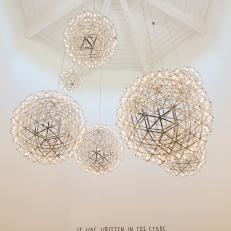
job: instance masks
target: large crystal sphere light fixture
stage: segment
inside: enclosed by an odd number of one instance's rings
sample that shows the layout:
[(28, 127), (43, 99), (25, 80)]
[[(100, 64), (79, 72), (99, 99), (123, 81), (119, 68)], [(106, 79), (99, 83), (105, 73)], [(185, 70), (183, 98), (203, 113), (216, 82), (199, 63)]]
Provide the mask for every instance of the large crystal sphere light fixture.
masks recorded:
[(109, 61), (111, 57), (114, 53), (117, 42), (117, 34), (114, 26), (110, 19), (106, 17), (99, 13), (89, 11), (73, 16), (69, 22), (64, 31), (64, 41), (66, 52), (71, 58), (73, 62), (77, 63), (84, 66), (91, 68), (101, 65)]
[(120, 162), (122, 156), (123, 146), (121, 141), (116, 131), (111, 128), (112, 127), (100, 125), (95, 125), (87, 128), (82, 141), (79, 146), (78, 150), (75, 156), (77, 162), (84, 170), (94, 174), (100, 175), (110, 173)]
[(73, 153), (77, 145), (81, 142), (83, 134), (85, 130), (85, 120), (81, 110), (77, 102), (76, 102), (69, 97), (56, 91), (41, 91), (34, 95), (27, 97), (15, 111), (12, 121), (12, 132), (14, 139), (14, 141), (20, 151), (23, 152), (26, 157), (36, 162), (47, 164), (55, 164), (63, 161), (69, 158)]
[(118, 114), (118, 125), (121, 130), (124, 137), (127, 140), (128, 146), (136, 151), (137, 156), (149, 161), (156, 161), (167, 170), (174, 174), (183, 176), (192, 174), (201, 167), (205, 160), (205, 146), (209, 134), (212, 121), (211, 108), (211, 104), (205, 91), (202, 86), (202, 83), (199, 74), (195, 69), (188, 67), (184, 67), (171, 71), (160, 71), (156, 73), (149, 73), (137, 79), (131, 87), (127, 89), (122, 99)]

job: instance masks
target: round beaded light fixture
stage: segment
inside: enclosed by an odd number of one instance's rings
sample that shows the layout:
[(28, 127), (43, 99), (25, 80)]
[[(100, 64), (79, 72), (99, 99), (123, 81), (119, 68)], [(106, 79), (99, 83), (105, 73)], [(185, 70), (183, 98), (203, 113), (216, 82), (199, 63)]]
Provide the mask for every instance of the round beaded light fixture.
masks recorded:
[(71, 69), (67, 69), (69, 70), (65, 70), (60, 74), (59, 79), (59, 83), (62, 88), (66, 91), (72, 92), (72, 91), (81, 87), (82, 80), (81, 79), (79, 75), (78, 71)]
[(212, 121), (211, 108), (211, 104), (205, 91), (202, 86), (199, 74), (196, 70), (190, 67), (184, 67), (170, 71), (160, 71), (156, 73), (149, 73), (137, 79), (131, 87), (127, 89), (121, 101), (121, 105), (118, 114), (118, 125), (128, 143), (128, 146), (137, 152), (137, 156), (152, 162), (156, 161), (166, 169), (176, 175), (192, 175), (195, 171), (201, 167), (205, 160), (205, 146), (209, 134)]
[(26, 157), (36, 162), (47, 164), (55, 164), (63, 161), (69, 158), (73, 153), (77, 145), (81, 142), (83, 134), (85, 130), (85, 120), (81, 110), (77, 102), (76, 102), (66, 95), (64, 95), (56, 91), (41, 91), (36, 94), (27, 97), (16, 110), (12, 122), (12, 132), (14, 139), (14, 141), (20, 151), (23, 152)]
[(64, 31), (64, 43), (66, 52), (72, 59), (72, 61), (81, 65), (91, 68), (102, 65), (108, 61), (114, 53), (117, 42), (117, 34), (114, 26), (110, 19), (106, 17), (99, 13), (86, 11), (86, 12), (73, 16), (66, 27)]
[(115, 130), (108, 126), (98, 125), (87, 128), (85, 133), (83, 137), (83, 141), (80, 144), (75, 156), (77, 162), (84, 170), (94, 174), (100, 175), (110, 173), (120, 162), (122, 156), (123, 146), (119, 136)]

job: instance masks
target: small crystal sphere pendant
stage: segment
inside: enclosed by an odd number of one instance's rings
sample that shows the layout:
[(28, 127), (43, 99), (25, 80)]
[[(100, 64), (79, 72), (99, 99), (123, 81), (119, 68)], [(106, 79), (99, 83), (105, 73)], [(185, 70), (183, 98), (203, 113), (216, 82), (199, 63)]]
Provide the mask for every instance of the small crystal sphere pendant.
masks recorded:
[(100, 125), (95, 125), (87, 128), (82, 141), (79, 145), (75, 157), (77, 162), (82, 169), (93, 174), (100, 175), (107, 174), (117, 167), (120, 162), (122, 156), (123, 146), (120, 138), (117, 132), (112, 128), (108, 126)]
[(70, 93), (77, 89), (81, 88), (82, 81), (79, 75), (78, 71), (70, 68), (70, 69), (65, 70), (60, 74), (59, 79), (59, 83), (61, 87), (64, 91), (70, 92)]

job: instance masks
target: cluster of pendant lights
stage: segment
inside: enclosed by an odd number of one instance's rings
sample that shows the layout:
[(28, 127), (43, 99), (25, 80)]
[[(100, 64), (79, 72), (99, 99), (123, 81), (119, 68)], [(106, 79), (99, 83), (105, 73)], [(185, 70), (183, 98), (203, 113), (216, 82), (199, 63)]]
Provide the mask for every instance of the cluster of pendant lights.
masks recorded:
[[(211, 128), (212, 118), (210, 101), (203, 87), (199, 73), (192, 67), (183, 67), (172, 70), (162, 70), (154, 73), (150, 72), (137, 79), (125, 92), (121, 100), (118, 112), (118, 127), (122, 137), (126, 140), (128, 147), (135, 151), (136, 155), (146, 161), (155, 162), (171, 173), (181, 176), (191, 175), (202, 166), (205, 161), (205, 147)], [(123, 150), (122, 140), (116, 130), (109, 126), (103, 125), (86, 126), (86, 122), (78, 103), (69, 96), (57, 91), (41, 91), (28, 97), (17, 107), (12, 120), (12, 132), (15, 144), (24, 155), (35, 162), (46, 164), (56, 164), (73, 157), (81, 168), (91, 173), (99, 175), (110, 173), (121, 161)], [(73, 62), (93, 69), (108, 62), (114, 53), (117, 42), (117, 36), (115, 28), (111, 20), (99, 13), (91, 12), (73, 15), (64, 31), (64, 43), (67, 55), (71, 58)], [(71, 92), (81, 86), (81, 80), (78, 71), (70, 68), (63, 71), (59, 77), (59, 83), (65, 91)]]

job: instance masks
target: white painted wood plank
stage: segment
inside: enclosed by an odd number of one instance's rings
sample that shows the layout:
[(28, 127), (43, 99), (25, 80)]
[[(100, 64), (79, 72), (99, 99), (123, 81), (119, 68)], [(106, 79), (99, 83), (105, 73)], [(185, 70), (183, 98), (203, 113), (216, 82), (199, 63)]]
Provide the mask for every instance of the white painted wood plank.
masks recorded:
[(70, 0), (72, 1), (68, 1), (62, 4), (48, 14), (44, 16), (38, 21), (34, 24), (30, 26), (26, 33), (27, 37), (31, 38), (45, 29), (56, 22), (58, 20), (76, 8), (77, 8), (85, 2), (87, 1), (85, 0), (81, 0), (75, 1), (77, 0)]
[(142, 66), (144, 70), (145, 71), (149, 71), (150, 69), (149, 65), (147, 61), (145, 52), (143, 48), (142, 42), (143, 40), (141, 36), (143, 36), (144, 35), (139, 32), (141, 31), (137, 31), (137, 28), (134, 22), (135, 22), (135, 19), (132, 14), (129, 8), (128, 4), (126, 0), (120, 0), (121, 5), (123, 13), (130, 31), (131, 37), (133, 41), (137, 51)]
[(207, 31), (206, 30), (205, 24), (191, 17), (187, 14), (173, 6), (161, 0), (146, 0), (150, 3), (149, 4), (157, 8), (164, 13), (170, 16), (179, 22), (182, 23), (190, 28), (195, 31), (199, 33), (203, 34)]

